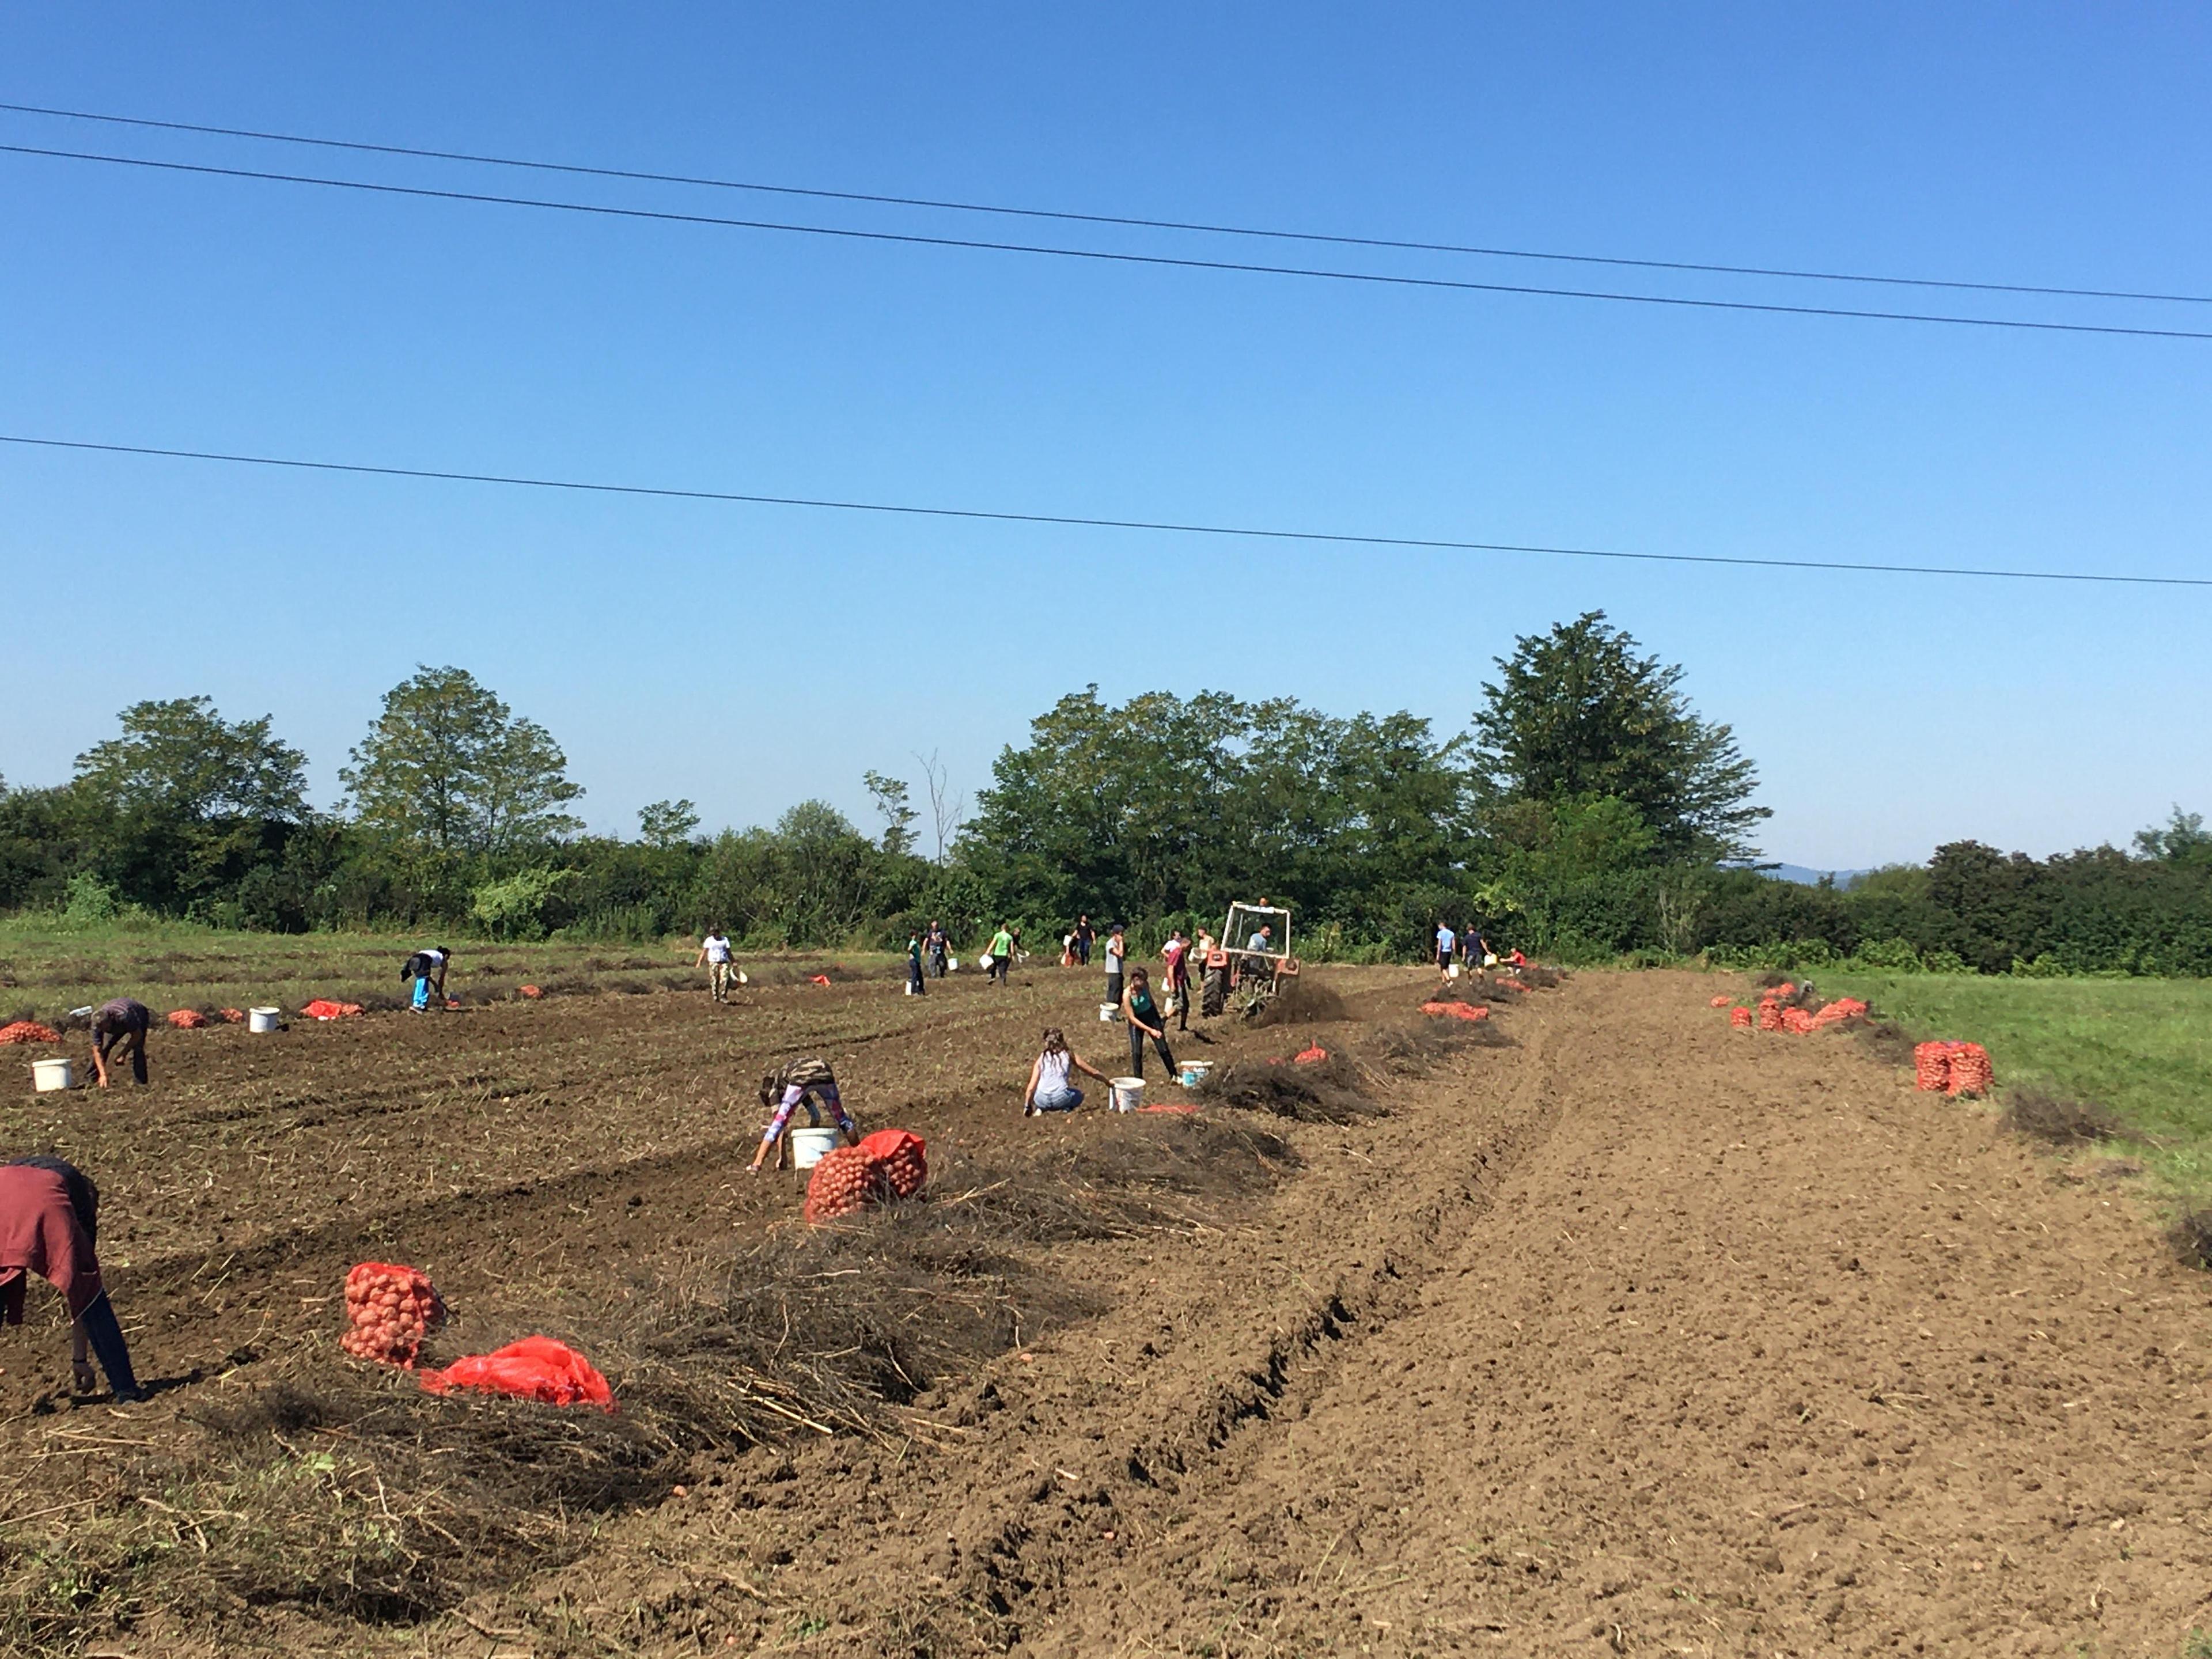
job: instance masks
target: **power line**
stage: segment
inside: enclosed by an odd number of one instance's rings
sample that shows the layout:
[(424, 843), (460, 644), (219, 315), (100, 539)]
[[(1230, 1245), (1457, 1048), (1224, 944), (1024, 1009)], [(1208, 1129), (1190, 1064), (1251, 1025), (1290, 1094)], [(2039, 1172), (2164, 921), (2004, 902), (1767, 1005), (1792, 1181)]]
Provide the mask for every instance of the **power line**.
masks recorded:
[(1638, 562), (2194, 588), (2212, 587), (2212, 578), (2031, 570), (1655, 552), (1020, 512), (654, 486), (269, 456), (0, 434), (0, 443), (56, 450), (191, 460), (337, 474), (482, 484), (682, 501), (769, 506), (1010, 524), (1141, 532), (1310, 544), (1426, 550), (1528, 554)]
[(736, 228), (872, 242), (1028, 254), (1112, 264), (1289, 276), (1395, 287), (1568, 298), (1705, 310), (1905, 322), (2022, 331), (2212, 341), (2212, 331), (1899, 312), (1628, 293), (1270, 264), (803, 224), (390, 184), (2, 143), (0, 152), (192, 174), (296, 184), (387, 196), (517, 207), (643, 221)]
[(1684, 272), (2046, 296), (2212, 305), (2212, 295), (1922, 277), (1601, 255), (1365, 236), (855, 191), (708, 176), (681, 174), (349, 140), (0, 102), (0, 111), (138, 128), (582, 176), (754, 192), (817, 199), (1070, 222), (1392, 250)]

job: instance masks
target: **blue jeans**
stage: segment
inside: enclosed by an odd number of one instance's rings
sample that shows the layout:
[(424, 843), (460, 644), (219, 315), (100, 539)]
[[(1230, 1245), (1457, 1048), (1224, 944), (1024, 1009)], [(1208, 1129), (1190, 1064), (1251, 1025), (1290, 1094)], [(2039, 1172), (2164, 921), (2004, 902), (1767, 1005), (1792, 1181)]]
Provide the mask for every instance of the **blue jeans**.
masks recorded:
[(1038, 1091), (1033, 1096), (1033, 1103), (1040, 1112), (1072, 1111), (1080, 1105), (1084, 1098), (1083, 1091), (1071, 1087)]

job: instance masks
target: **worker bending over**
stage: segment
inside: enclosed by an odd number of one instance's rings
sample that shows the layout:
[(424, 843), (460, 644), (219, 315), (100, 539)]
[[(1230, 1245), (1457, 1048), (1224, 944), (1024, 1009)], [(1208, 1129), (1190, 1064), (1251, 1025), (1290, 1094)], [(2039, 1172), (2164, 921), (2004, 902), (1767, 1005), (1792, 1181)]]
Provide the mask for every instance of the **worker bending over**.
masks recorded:
[(148, 1397), (137, 1381), (119, 1325), (104, 1287), (95, 1251), (99, 1195), (94, 1185), (72, 1165), (58, 1158), (34, 1156), (0, 1165), (0, 1323), (21, 1325), (29, 1274), (44, 1277), (64, 1295), (72, 1318), (72, 1384), (77, 1394), (89, 1393), (97, 1382), (87, 1351), (96, 1356), (117, 1403), (137, 1402)]
[(130, 998), (116, 998), (101, 1006), (92, 1018), (93, 1057), (99, 1088), (107, 1088), (111, 1081), (110, 1059), (118, 1065), (126, 1054), (131, 1060), (135, 1082), (143, 1085), (149, 1081), (146, 1042), (152, 1018), (145, 1005)]
[(828, 1106), (847, 1145), (856, 1145), (860, 1138), (857, 1124), (842, 1103), (834, 1072), (824, 1060), (804, 1055), (789, 1060), (763, 1078), (758, 1092), (761, 1103), (773, 1112), (749, 1170), (757, 1173), (773, 1150), (781, 1168), (785, 1148), (779, 1145), (793, 1111), (804, 1104), (812, 1127), (821, 1126), (823, 1106)]

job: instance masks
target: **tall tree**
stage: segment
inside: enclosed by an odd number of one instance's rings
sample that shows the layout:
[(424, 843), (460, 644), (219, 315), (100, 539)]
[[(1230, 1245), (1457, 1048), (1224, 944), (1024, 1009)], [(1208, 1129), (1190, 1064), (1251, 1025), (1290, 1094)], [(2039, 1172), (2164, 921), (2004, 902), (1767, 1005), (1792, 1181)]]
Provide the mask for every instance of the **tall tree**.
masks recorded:
[(118, 716), (122, 732), (76, 757), (76, 781), (124, 812), (151, 812), (199, 823), (226, 820), (295, 823), (308, 816), (305, 795), (305, 755), (271, 735), (272, 717), (234, 723), (223, 720), (208, 696), (135, 703)]
[(918, 815), (911, 805), (908, 783), (870, 769), (864, 773), (864, 783), (886, 826), (881, 839), (882, 850), (896, 857), (914, 854), (918, 837), (915, 826)]
[(543, 726), (520, 716), (464, 669), (422, 667), (386, 695), (381, 712), (340, 775), (361, 822), (441, 857), (498, 854), (574, 834), (581, 823), (561, 809), (583, 792), (566, 777), (564, 754)]
[(1633, 638), (1594, 611), (1544, 634), (1519, 638), (1512, 657), (1497, 659), (1502, 679), (1485, 684), (1486, 702), (1474, 718), (1476, 764), (1498, 800), (1563, 803), (1610, 795), (1628, 803), (1656, 836), (1657, 851), (1667, 859), (1702, 860), (1754, 856), (1750, 832), (1770, 811), (1749, 803), (1756, 785), (1756, 769), (1739, 751), (1731, 727), (1698, 718), (1679, 688), (1685, 671), (1642, 654)]

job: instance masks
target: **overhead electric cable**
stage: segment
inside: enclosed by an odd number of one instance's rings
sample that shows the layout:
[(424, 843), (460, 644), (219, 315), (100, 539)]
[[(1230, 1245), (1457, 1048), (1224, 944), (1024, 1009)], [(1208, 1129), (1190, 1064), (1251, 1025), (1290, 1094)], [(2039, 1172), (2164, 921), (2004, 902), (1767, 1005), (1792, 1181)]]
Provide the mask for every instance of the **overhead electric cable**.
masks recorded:
[(2212, 295), (1912, 276), (1566, 252), (1117, 215), (849, 191), (457, 151), (0, 102), (0, 111), (145, 129), (592, 177), (772, 194), (807, 198), (1109, 226), (1392, 250), (1706, 274), (2049, 296), (2212, 305)]
[(634, 484), (304, 459), (0, 434), (0, 443), (56, 450), (180, 459), (348, 475), (470, 483), (694, 501), (758, 505), (975, 521), (1406, 550), (1526, 554), (1639, 562), (2212, 589), (2212, 578), (2054, 571), (1656, 552), (997, 510)]
[(1289, 276), (1397, 287), (1569, 298), (1695, 309), (1904, 322), (2026, 331), (2212, 341), (2212, 331), (1890, 311), (1627, 293), (1218, 260), (775, 222), (375, 182), (1, 143), (0, 152), (200, 175), (295, 184), (390, 196), (534, 209), (626, 219), (745, 229), (873, 242), (1019, 253), (1114, 264)]

